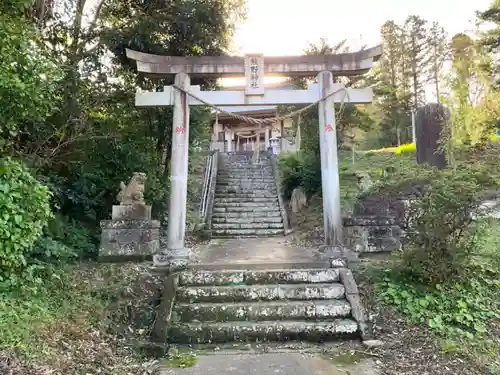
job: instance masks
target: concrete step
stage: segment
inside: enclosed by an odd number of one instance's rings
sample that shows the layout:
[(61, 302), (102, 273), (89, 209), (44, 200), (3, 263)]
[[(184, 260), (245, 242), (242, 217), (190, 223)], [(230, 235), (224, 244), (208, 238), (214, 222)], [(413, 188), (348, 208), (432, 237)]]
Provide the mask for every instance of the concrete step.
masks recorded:
[(192, 304), (186, 303), (176, 304), (173, 311), (180, 317), (180, 322), (186, 323), (199, 321), (208, 322), (266, 321), (285, 320), (315, 320), (319, 321), (323, 320), (349, 317), (351, 313), (351, 305), (345, 300), (332, 300), (330, 301), (283, 301), (263, 302), (221, 303), (198, 303)]
[(235, 212), (251, 212), (255, 211), (264, 212), (270, 212), (275, 211), (279, 212), (279, 207), (278, 209), (277, 205), (273, 207), (263, 206), (257, 206), (253, 205), (247, 206), (238, 205), (232, 206), (215, 206), (214, 204), (213, 211), (214, 213)]
[(279, 200), (278, 199), (277, 197), (241, 197), (223, 198), (215, 197), (215, 202), (227, 203), (238, 202), (249, 202), (247, 203), (253, 202), (258, 203), (262, 202), (269, 203), (275, 203)]
[(212, 217), (212, 223), (217, 224), (223, 223), (240, 224), (263, 223), (282, 223), (282, 219), (280, 215), (275, 217), (242, 217)]
[(179, 286), (199, 286), (216, 285), (221, 286), (239, 284), (253, 285), (258, 284), (274, 284), (285, 283), (289, 284), (326, 283), (333, 283), (339, 281), (339, 273), (338, 269), (328, 268), (303, 268), (299, 269), (265, 269), (257, 270), (253, 269), (249, 270), (229, 270), (225, 269), (219, 270), (192, 269), (182, 272), (179, 277)]
[(253, 285), (210, 286), (180, 287), (177, 292), (177, 301), (189, 303), (214, 302), (241, 302), (285, 300), (292, 300), (296, 301), (305, 300), (326, 300), (343, 299), (345, 296), (345, 289), (343, 285), (338, 283), (299, 284)]
[(179, 344), (223, 343), (233, 341), (247, 342), (252, 341), (287, 341), (291, 340), (312, 341), (317, 342), (357, 336), (358, 326), (354, 320), (348, 319), (336, 319), (332, 321), (311, 322), (301, 321), (263, 321), (259, 322), (193, 323), (175, 323), (170, 326), (168, 337), (170, 343)]
[(213, 218), (263, 218), (270, 217), (274, 218), (279, 217), (281, 218), (281, 211), (256, 211), (234, 212), (225, 212), (227, 211), (215, 212), (214, 210), (212, 217)]
[(223, 230), (256, 229), (279, 229), (284, 230), (284, 226), (283, 223), (258, 223), (254, 222), (250, 223), (236, 223), (233, 222), (229, 223), (212, 223), (212, 230)]

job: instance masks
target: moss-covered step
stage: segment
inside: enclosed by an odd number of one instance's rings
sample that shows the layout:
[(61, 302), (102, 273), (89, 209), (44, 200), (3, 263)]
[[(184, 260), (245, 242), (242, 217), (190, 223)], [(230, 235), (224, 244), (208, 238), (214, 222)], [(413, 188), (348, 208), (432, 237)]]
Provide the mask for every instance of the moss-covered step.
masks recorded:
[(351, 312), (351, 305), (345, 300), (331, 300), (329, 301), (283, 301), (261, 302), (219, 303), (182, 303), (174, 305), (174, 313), (177, 320), (181, 322), (212, 321), (220, 322), (239, 321), (263, 321), (286, 320), (323, 320), (348, 317)]
[(333, 321), (312, 322), (302, 321), (269, 321), (253, 322), (199, 323), (176, 323), (172, 324), (169, 330), (169, 342), (175, 344), (193, 344), (222, 343), (236, 341), (243, 342), (266, 341), (283, 341), (296, 340), (318, 342), (352, 337), (356, 337), (359, 335), (357, 323), (353, 320), (349, 319), (337, 319)]
[(277, 223), (281, 224), (283, 220), (280, 216), (272, 217), (225, 217), (217, 216), (212, 218), (212, 226), (217, 224), (226, 223), (248, 224), (259, 223)]
[(242, 285), (269, 284), (296, 284), (319, 283), (331, 283), (339, 281), (339, 273), (338, 269), (320, 268), (322, 269), (297, 269), (243, 270), (199, 270), (193, 269), (185, 271), (179, 275), (179, 286), (228, 285), (233, 285), (237, 284)]
[(215, 237), (219, 237), (221, 238), (228, 237), (232, 238), (237, 237), (248, 237), (271, 236), (276, 236), (284, 234), (284, 229), (214, 229), (211, 234)]
[(343, 285), (339, 283), (330, 283), (326, 284), (299, 284), (277, 285), (246, 285), (224, 286), (206, 286), (184, 287), (178, 288), (176, 302), (188, 302), (192, 303), (201, 302), (232, 302), (255, 301), (292, 300), (323, 300), (342, 299), (345, 295), (345, 289)]

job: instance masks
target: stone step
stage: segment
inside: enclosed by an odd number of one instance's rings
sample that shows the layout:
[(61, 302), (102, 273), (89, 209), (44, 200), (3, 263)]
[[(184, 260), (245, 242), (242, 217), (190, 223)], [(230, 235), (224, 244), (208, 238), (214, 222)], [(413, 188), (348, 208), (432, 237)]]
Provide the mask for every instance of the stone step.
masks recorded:
[(231, 303), (198, 303), (192, 304), (186, 303), (176, 304), (173, 310), (174, 314), (180, 317), (180, 322), (194, 322), (198, 321), (205, 322), (269, 321), (281, 320), (285, 321), (294, 320), (314, 320), (319, 321), (323, 320), (348, 317), (351, 313), (351, 305), (345, 300), (333, 300), (331, 301), (287, 301)]
[(215, 202), (227, 203), (238, 202), (249, 202), (247, 203), (253, 202), (258, 203), (263, 202), (273, 204), (271, 203), (275, 203), (278, 201), (277, 197), (241, 197), (223, 198), (215, 197)]
[(338, 269), (328, 268), (304, 268), (300, 269), (285, 269), (237, 270), (226, 270), (228, 269), (218, 270), (192, 269), (182, 272), (179, 277), (179, 286), (197, 286), (216, 285), (220, 286), (238, 284), (254, 285), (257, 284), (272, 284), (287, 283), (287, 284), (330, 283), (339, 282), (339, 273)]
[[(242, 179), (240, 177), (236, 177), (233, 175), (229, 175), (231, 176), (220, 176), (219, 175), (218, 182), (229, 182), (227, 183), (234, 182), (238, 182)], [(255, 177), (251, 177), (252, 180), (258, 182), (270, 183), (274, 183), (275, 181), (273, 177), (271, 176), (257, 176)]]
[(262, 166), (257, 167), (253, 167), (248, 165), (244, 166), (236, 166), (232, 166), (219, 168), (218, 171), (218, 175), (226, 175), (231, 176), (235, 173), (241, 175), (258, 175), (273, 176), (273, 171), (272, 167)]
[(218, 170), (218, 176), (231, 177), (236, 175), (241, 176), (254, 176), (267, 177), (269, 178), (274, 176), (273, 170), (270, 168), (256, 168), (252, 169), (247, 167), (237, 168), (231, 167), (233, 168), (221, 169)]
[(254, 190), (252, 189), (259, 190), (264, 190), (269, 191), (276, 190), (276, 185), (272, 184), (264, 184), (256, 182), (240, 182), (242, 183), (234, 184), (228, 184), (226, 185), (217, 183), (216, 188), (217, 189), (221, 190), (222, 189), (233, 189), (237, 191), (240, 190)]
[(220, 212), (213, 212), (212, 217), (213, 218), (263, 218), (270, 217), (274, 218), (279, 217), (281, 218), (281, 211), (257, 211), (235, 212), (230, 212), (222, 211)]
[(274, 181), (264, 181), (256, 179), (239, 178), (232, 181), (217, 181), (217, 185), (222, 186), (228, 186), (255, 185), (261, 185), (267, 187), (275, 187), (276, 185)]
[(319, 283), (317, 284), (286, 284), (264, 285), (242, 285), (220, 286), (204, 286), (180, 287), (177, 292), (177, 301), (189, 303), (204, 302), (240, 302), (284, 300), (324, 300), (343, 299), (345, 296), (345, 289), (343, 285), (339, 283)]
[(217, 182), (222, 181), (238, 181), (236, 182), (243, 181), (262, 181), (271, 183), (275, 183), (273, 178), (271, 177), (273, 176), (261, 175), (260, 175), (238, 174), (231, 174), (231, 176), (219, 175), (217, 177)]
[(239, 198), (237, 199), (244, 198), (277, 198), (277, 194), (263, 190), (259, 191), (257, 191), (250, 193), (240, 193), (220, 192), (216, 192), (215, 194), (215, 198), (225, 198), (223, 199), (230, 198)]
[(233, 222), (229, 223), (212, 223), (212, 230), (227, 230), (250, 229), (281, 229), (282, 232), (284, 229), (283, 223), (262, 223), (258, 222), (248, 223), (236, 223)]
[(214, 207), (225, 207), (229, 208), (236, 207), (241, 207), (260, 208), (264, 207), (268, 208), (279, 209), (279, 206), (277, 201), (273, 203), (267, 202), (246, 202), (242, 201), (236, 202), (227, 202), (218, 200), (214, 200)]
[(177, 344), (221, 343), (235, 341), (243, 342), (268, 341), (287, 341), (291, 340), (312, 341), (316, 342), (333, 340), (358, 336), (358, 325), (354, 320), (348, 319), (336, 319), (332, 321), (309, 322), (305, 321), (263, 321), (259, 322), (191, 323), (172, 324), (169, 330), (168, 337), (170, 343)]
[(250, 168), (245, 167), (241, 168), (220, 168), (218, 171), (218, 175), (223, 176), (231, 177), (235, 174), (242, 175), (254, 175), (270, 177), (273, 176), (273, 172), (272, 168)]
[(213, 210), (214, 214), (216, 212), (220, 213), (227, 212), (250, 212), (254, 211), (265, 212), (275, 211), (279, 212), (279, 209), (277, 205), (273, 206), (275, 207), (263, 206), (258, 206), (254, 205), (246, 206), (239, 205), (231, 206), (215, 206), (214, 204)]
[(237, 189), (230, 187), (226, 187), (216, 186), (215, 193), (222, 193), (243, 194), (252, 194), (265, 193), (272, 194), (277, 197), (277, 192), (276, 188), (271, 189), (251, 188), (245, 188)]
[(221, 216), (223, 217), (212, 217), (212, 223), (216, 223), (221, 224), (221, 223), (240, 224), (263, 223), (282, 223), (282, 219), (281, 216), (271, 217), (227, 217)]
[(271, 236), (284, 236), (284, 229), (213, 229), (211, 235), (215, 238), (253, 238)]

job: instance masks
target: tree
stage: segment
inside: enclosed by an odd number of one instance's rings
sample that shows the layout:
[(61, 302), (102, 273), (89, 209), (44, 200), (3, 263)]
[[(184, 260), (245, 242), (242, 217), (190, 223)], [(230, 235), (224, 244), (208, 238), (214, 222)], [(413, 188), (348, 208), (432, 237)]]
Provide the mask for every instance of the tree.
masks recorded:
[(393, 21), (387, 21), (381, 28), (381, 36), (384, 49), (384, 54), (381, 60), (379, 68), (375, 73), (373, 77), (378, 84), (375, 89), (375, 93), (378, 98), (378, 104), (381, 114), (380, 124), (382, 133), (380, 138), (383, 144), (401, 144), (401, 130), (405, 124), (407, 115), (408, 97), (405, 73), (406, 61), (403, 57), (402, 51), (405, 46), (404, 31)]
[[(54, 207), (65, 223), (76, 222), (72, 228), (96, 231), (100, 220), (108, 216), (120, 182), (128, 180), (133, 171), (148, 172), (148, 201), (152, 203), (155, 217), (164, 218), (169, 183), (166, 177), (170, 160), (172, 111), (166, 108), (135, 108), (134, 96), (138, 87), (151, 90), (169, 83), (168, 79), (154, 80), (138, 75), (124, 55), (125, 47), (147, 52), (178, 55), (217, 55), (225, 53), (236, 24), (245, 14), (244, 0), (175, 0), (171, 1), (63, 0), (49, 10), (52, 1), (8, 0), (0, 3), (0, 58), (14, 64), (0, 64), (0, 118), (2, 129), (9, 133), (12, 154), (27, 161), (38, 176), (54, 193)], [(192, 111), (190, 139), (207, 137), (209, 128), (208, 111), (202, 107)], [(213, 81), (199, 81), (205, 85), (213, 85)], [(73, 230), (68, 229), (68, 239)]]
[(457, 34), (452, 39), (451, 45), (452, 59), (452, 69), (449, 76), (449, 85), (451, 89), (451, 94), (447, 101), (452, 113), (451, 121), (452, 141), (453, 145), (474, 145), (484, 142), (498, 125), (500, 102), (500, 94), (493, 90), (493, 78), (484, 68), (485, 62), (490, 60), (489, 56), (485, 53), (484, 48), (480, 43), (475, 43), (473, 39), (465, 34)]
[(424, 76), (426, 69), (426, 62), (428, 37), (426, 27), (427, 21), (418, 16), (412, 15), (406, 19), (404, 26), (405, 42), (405, 52), (402, 56), (404, 61), (407, 58), (409, 69), (407, 78), (403, 74), (403, 79), (408, 79), (411, 83), (412, 91), (412, 110), (415, 111), (425, 102), (424, 80)]
[(1, 4), (0, 9), (0, 113), (0, 151), (9, 152), (11, 147), (15, 148), (22, 137), (25, 128), (44, 120), (56, 109), (56, 103), (58, 99), (57, 82), (61, 77), (61, 71), (57, 66), (57, 62), (49, 56), (49, 51), (37, 42), (38, 40), (34, 24), (24, 15), (30, 4), (26, 1), (11, 1)]
[(426, 63), (428, 67), (428, 80), (434, 85), (437, 101), (439, 101), (440, 95), (440, 77), (444, 64), (448, 57), (448, 49), (447, 34), (442, 26), (440, 26), (438, 22), (433, 22), (429, 32), (428, 41), (429, 51)]
[(488, 10), (478, 13), (478, 17), (482, 22), (489, 23), (492, 27), (490, 28), (481, 35), (480, 45), (484, 47), (486, 52), (493, 56), (492, 60), (485, 65), (487, 71), (496, 81), (496, 88), (500, 88), (500, 79), (498, 75), (500, 72), (500, 65), (498, 62), (500, 51), (500, 0), (494, 0)]
[[(361, 109), (361, 106), (345, 104), (339, 112), (340, 107), (336, 104), (336, 115), (337, 139), (340, 147), (347, 146), (347, 138), (352, 138), (356, 129), (366, 127), (370, 122), (368, 118)], [(319, 128), (317, 107), (313, 107), (294, 120), (294, 126), (296, 129), (300, 120), (302, 144), (302, 149), (319, 157), (320, 153), (319, 145)], [(330, 44), (326, 38), (320, 38), (319, 43), (315, 44), (311, 42), (304, 50), (304, 55), (327, 55), (345, 53), (349, 51), (345, 39), (336, 44)], [(334, 82), (343, 84), (347, 87), (353, 87), (360, 83), (360, 77), (334, 77)], [(289, 79), (299, 88), (305, 88), (309, 82), (316, 82), (316, 76), (308, 76), (310, 77), (293, 78)], [(280, 112), (291, 112), (300, 108), (297, 106), (290, 105), (286, 106), (280, 106)]]

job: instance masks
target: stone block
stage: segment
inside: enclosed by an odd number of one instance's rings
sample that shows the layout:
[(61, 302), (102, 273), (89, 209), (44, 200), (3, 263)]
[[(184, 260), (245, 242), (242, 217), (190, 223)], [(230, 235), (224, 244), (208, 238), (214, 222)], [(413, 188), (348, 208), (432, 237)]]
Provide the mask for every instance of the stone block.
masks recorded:
[(160, 250), (159, 231), (160, 225), (159, 221), (151, 220), (140, 220), (123, 219), (119, 220), (107, 220), (101, 221), (101, 241), (99, 253), (100, 260), (115, 261), (125, 261), (133, 259), (141, 260), (144, 259), (152, 259), (153, 255)]
[(347, 247), (358, 253), (365, 253), (388, 252), (397, 251), (401, 249), (402, 230), (396, 223), (395, 219), (391, 217), (382, 217), (371, 216), (367, 217), (350, 217), (344, 219), (344, 223), (346, 243)]
[(114, 205), (112, 208), (112, 219), (115, 220), (131, 219), (136, 220), (151, 220), (151, 206), (138, 203), (134, 204), (128, 205)]

